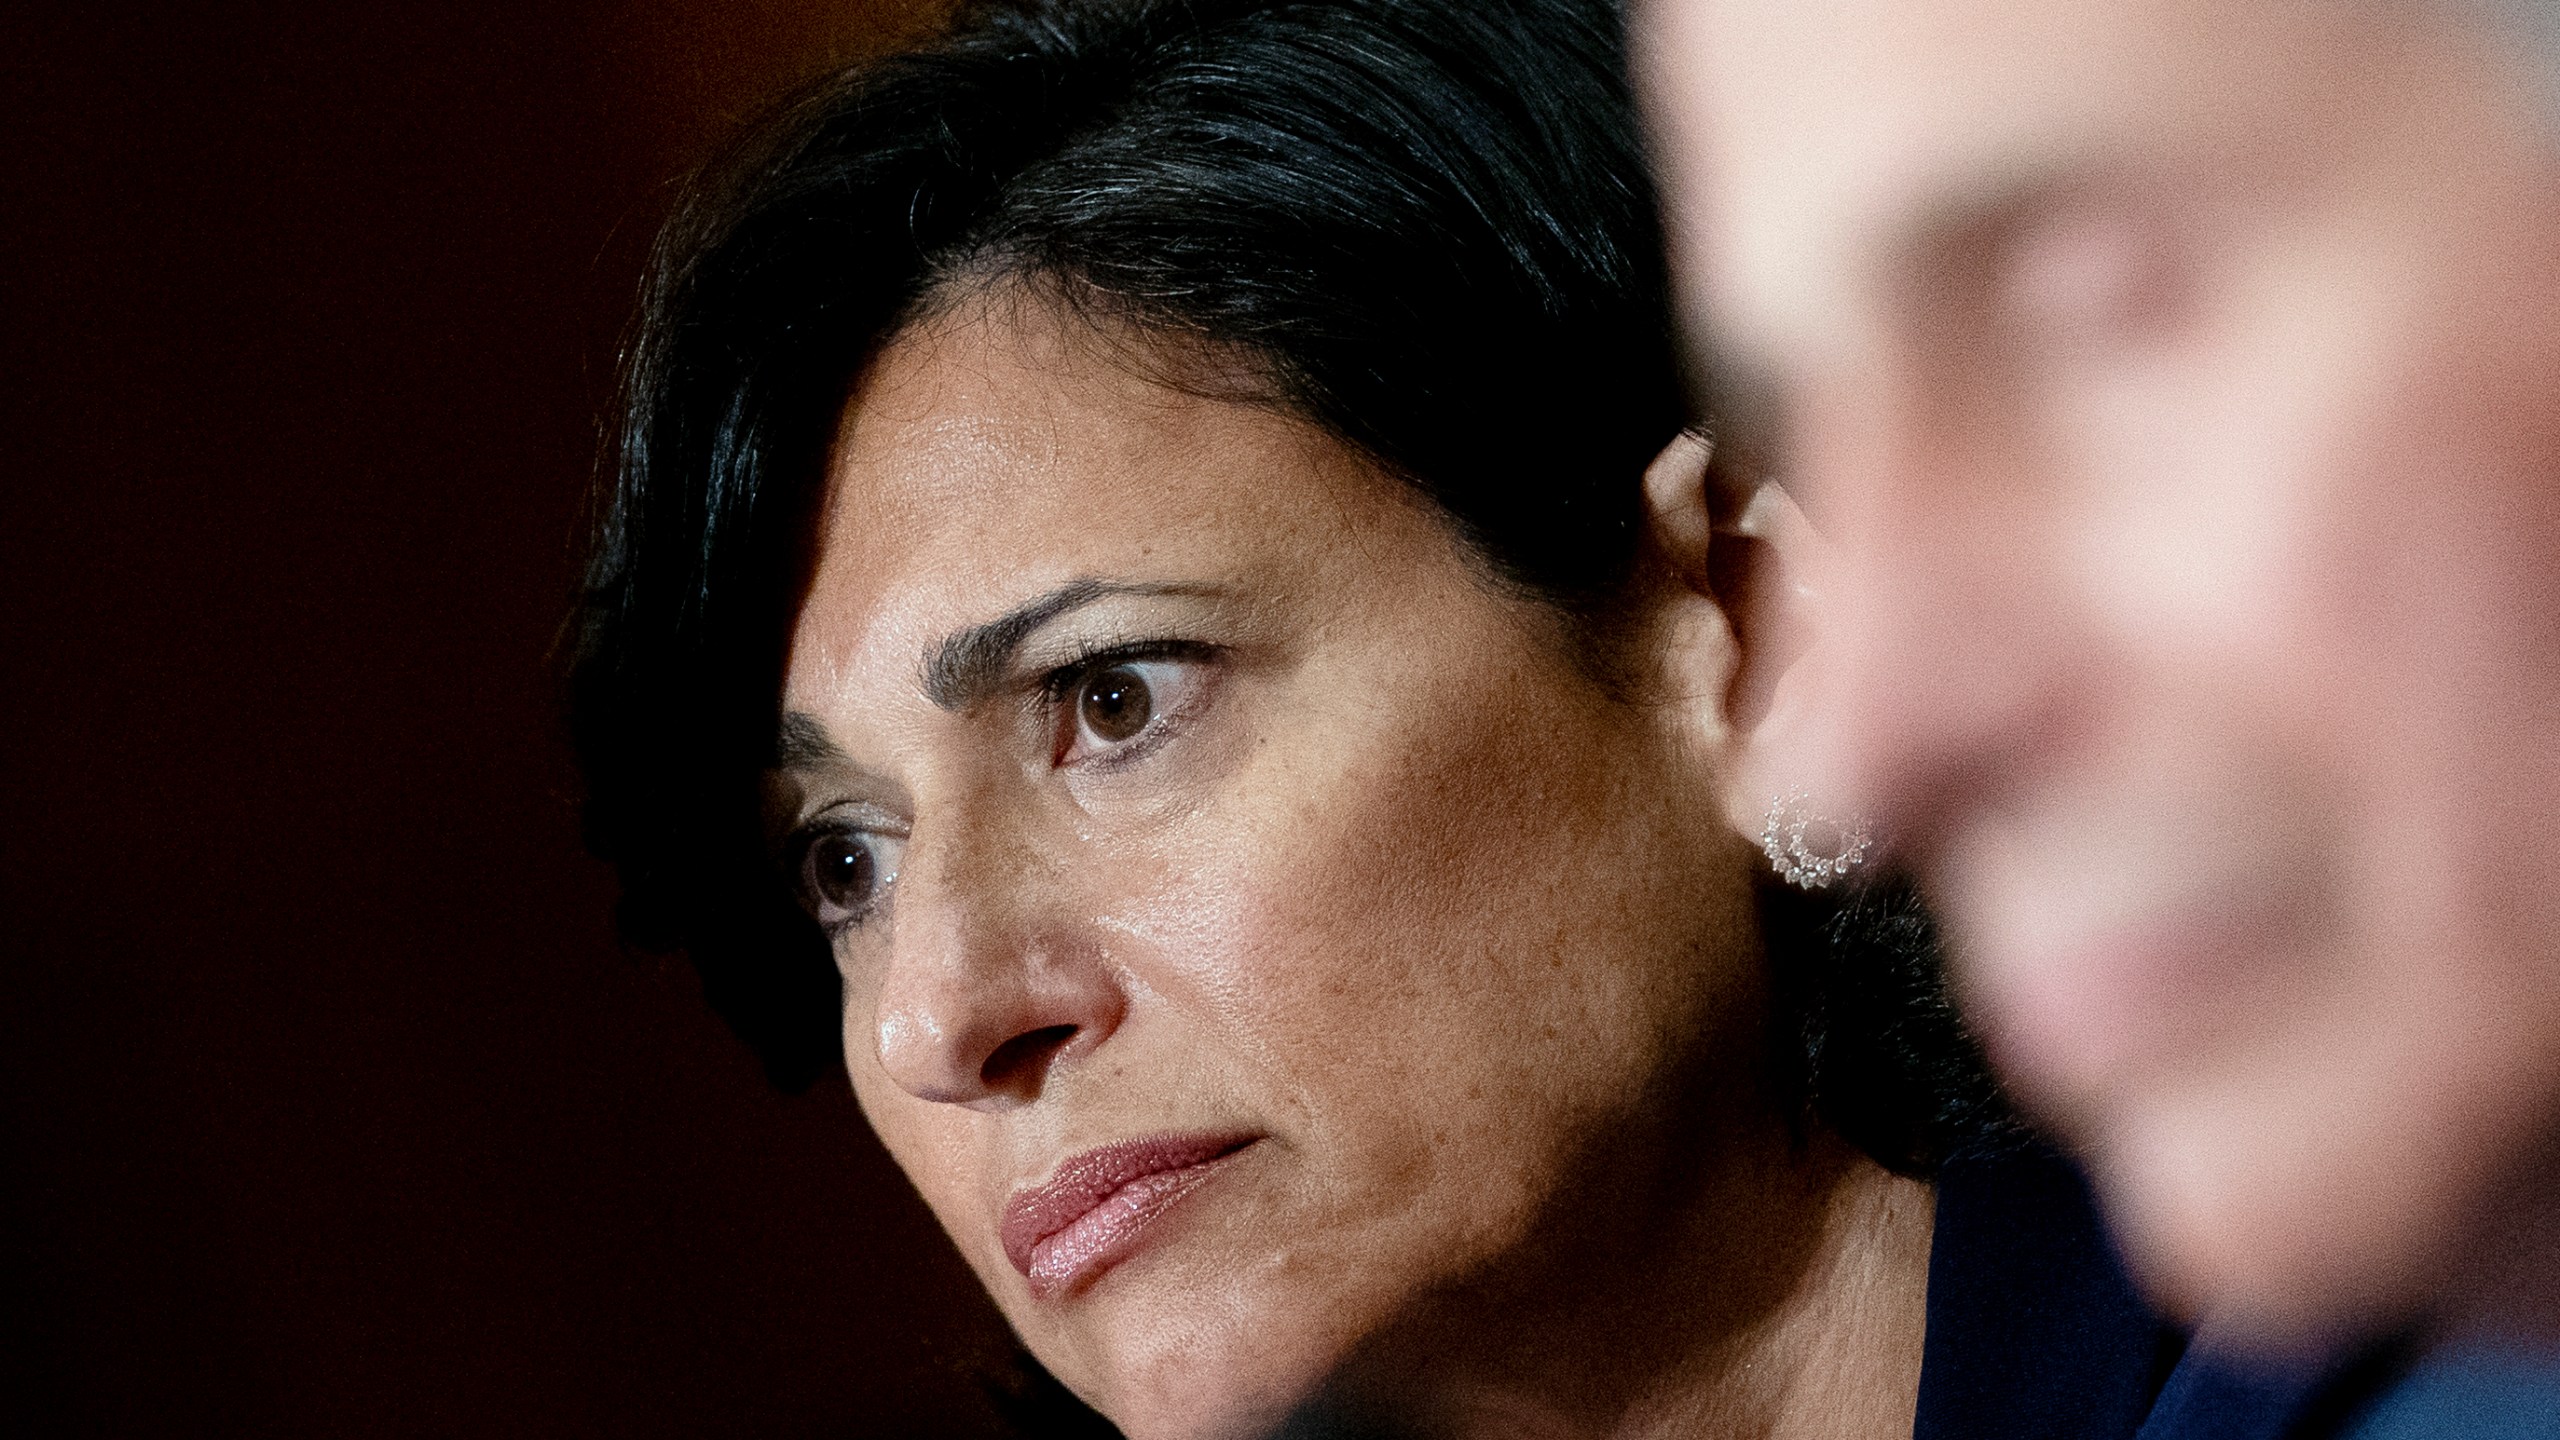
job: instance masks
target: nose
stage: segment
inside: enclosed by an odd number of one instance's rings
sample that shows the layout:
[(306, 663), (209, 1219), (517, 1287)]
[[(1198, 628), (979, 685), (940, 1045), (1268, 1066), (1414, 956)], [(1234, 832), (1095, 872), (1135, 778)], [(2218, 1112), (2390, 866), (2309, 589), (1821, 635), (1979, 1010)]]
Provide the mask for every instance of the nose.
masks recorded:
[(920, 1100), (1000, 1111), (1036, 1101), (1059, 1066), (1091, 1053), (1118, 1028), (1127, 1000), (1092, 920), (1098, 906), (1076, 901), (1070, 868), (1000, 835), (938, 832), (919, 824), (897, 879), (888, 951), (873, 1002), (872, 1030), (877, 1059), (891, 1081)]
[(1837, 573), (1827, 577), (1824, 621), (1833, 647), (1831, 717), (1822, 731), (1827, 752), (1804, 760), (1848, 806), (1909, 840), (1925, 841), (1931, 830), (1993, 787), (2014, 781), (2040, 750), (2068, 734), (2075, 673), (2094, 662), (2097, 638), (2080, 622), (2054, 533), (2053, 480), (2014, 437), (1987, 423), (1981, 408), (1909, 400), (1878, 386), (1805, 409), (1793, 460), (1821, 511), (1814, 519), (1836, 545)]

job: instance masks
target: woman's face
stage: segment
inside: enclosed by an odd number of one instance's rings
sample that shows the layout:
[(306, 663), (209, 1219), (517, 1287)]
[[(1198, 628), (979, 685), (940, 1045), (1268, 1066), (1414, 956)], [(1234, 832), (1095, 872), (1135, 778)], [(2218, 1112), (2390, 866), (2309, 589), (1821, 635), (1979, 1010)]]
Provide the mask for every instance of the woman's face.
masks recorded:
[(1034, 299), (969, 304), (889, 345), (856, 387), (837, 443), (813, 583), (792, 637), (772, 824), (842, 967), (849, 1072), (869, 1120), (1036, 1355), (1133, 1435), (1213, 1433), (1270, 1416), (1410, 1304), (1594, 1232), (1637, 1230), (1702, 1114), (1737, 1105), (1760, 1008), (1745, 849), (1725, 827), (1684, 707), (1625, 700), (1591, 681), (1551, 612), (1494, 587), (1436, 512), (1343, 444), (1271, 409), (1188, 397), (1131, 375), (1123, 349)]

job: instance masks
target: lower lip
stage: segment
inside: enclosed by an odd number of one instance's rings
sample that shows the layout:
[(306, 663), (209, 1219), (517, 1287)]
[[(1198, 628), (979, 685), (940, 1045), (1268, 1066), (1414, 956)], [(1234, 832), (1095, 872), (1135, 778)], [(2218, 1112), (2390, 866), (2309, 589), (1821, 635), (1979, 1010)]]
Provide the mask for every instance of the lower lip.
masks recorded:
[(1076, 1220), (1033, 1246), (1026, 1275), (1031, 1296), (1039, 1301), (1062, 1297), (1087, 1287), (1102, 1274), (1138, 1252), (1155, 1223), (1242, 1153), (1240, 1148), (1208, 1161), (1141, 1176), (1129, 1181)]

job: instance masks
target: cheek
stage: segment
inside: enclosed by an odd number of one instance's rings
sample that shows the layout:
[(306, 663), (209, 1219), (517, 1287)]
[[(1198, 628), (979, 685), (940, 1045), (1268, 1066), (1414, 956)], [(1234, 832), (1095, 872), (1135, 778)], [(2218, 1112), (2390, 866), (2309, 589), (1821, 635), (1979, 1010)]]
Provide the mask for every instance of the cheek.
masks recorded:
[(2323, 780), (2351, 813), (2328, 817), (2369, 836), (2394, 825), (2433, 850), (2398, 857), (2404, 875), (2465, 847), (2424, 815), (2453, 803), (2498, 806), (2475, 782), (2490, 773), (2507, 793), (2547, 769), (2537, 759), (2553, 708), (2560, 613), (2550, 555), (2560, 551), (2560, 406), (2546, 377), (2560, 370), (2560, 308), (2551, 283), (2497, 278), (2522, 267), (2484, 256), (2475, 275), (2438, 257), (2481, 249), (2458, 234), (2406, 233), (2407, 226), (2365, 232), (2309, 228), (2222, 267), (2232, 275), (2198, 329), (2120, 388), (2096, 387), (2104, 414), (2074, 431), (2072, 473), (2090, 478), (2063, 513), (2065, 569), (2095, 620), (2121, 644), (2127, 684), (2152, 683), (2155, 703), (2216, 705)]
[[(1498, 697), (1537, 693), (1522, 683), (1376, 729), (1267, 759), (1263, 776), (1197, 822), (1190, 863), (1167, 870), (1167, 887), (1129, 919), (1177, 1006), (1194, 1010), (1303, 1140), (1331, 1190), (1361, 1195), (1370, 1214), (1412, 1213), (1412, 1197), (1468, 1189), (1477, 1224), (1535, 1196), (1555, 1158), (1637, 1093), (1700, 1028), (1699, 1014), (1721, 984), (1700, 936), (1731, 920), (1711, 913), (1712, 898), (1737, 894), (1668, 856), (1717, 855), (1712, 839), (1676, 829), (1610, 759), (1640, 746), (1572, 705), (1543, 709)], [(1647, 878), (1686, 867), (1704, 903)]]
[(994, 1239), (990, 1196), (1001, 1195), (1008, 1178), (1001, 1171), (1001, 1153), (990, 1143), (996, 1138), (979, 1115), (960, 1107), (923, 1101), (899, 1087), (879, 1066), (869, 1030), (869, 1005), (848, 1003), (845, 1034), (847, 1070), (858, 1105), (876, 1137), (933, 1214), (986, 1289), (1003, 1301), (1014, 1271)]
[(2145, 658), (2149, 673), (2246, 720), (2260, 768), (2224, 777), (2240, 788), (2288, 766), (2318, 802), (2259, 817), (2263, 845), (2316, 853), (2333, 872), (2334, 941), (2307, 958), (2226, 1065), (2139, 1115), (2124, 1172), (2140, 1178), (2138, 1223), (2201, 1294), (2218, 1280), (2290, 1325), (2428, 1271), (2446, 1237), (2463, 1233), (2491, 1160), (2541, 1131), (2560, 1092), (2560, 1008), (2543, 939), (2560, 928), (2560, 857), (2532, 842), (2560, 803), (2560, 598), (2552, 556), (2560, 554), (2560, 414), (2548, 376), (2560, 373), (2560, 312), (2544, 283), (2469, 292), (2412, 280), (2396, 305), (2374, 304), (2303, 352), (2247, 413), (2199, 441), (2230, 446), (2214, 484), (2244, 497), (2247, 542), (2200, 527), (2190, 548), (2228, 571), (2221, 608)]
[(2382, 354), (2297, 411), (2296, 487), (2303, 495), (2278, 608), (2257, 631), (2272, 673), (2288, 682), (2266, 705), (2298, 752), (2318, 757), (2347, 797), (2369, 880), (2366, 908), (2377, 915), (2422, 915), (2437, 938), (2403, 937), (2420, 949), (2443, 946), (2507, 909), (2512, 896), (2549, 893), (2550, 868), (2543, 848), (2513, 843), (2560, 804), (2560, 776), (2550, 744), (2560, 713), (2560, 491), (2560, 404), (2547, 377), (2560, 371), (2560, 304), (2521, 289), (2489, 294), (2429, 292), (2374, 321)]
[(940, 1219), (957, 1237), (965, 1228), (958, 1210), (970, 1190), (971, 1159), (963, 1146), (968, 1112), (919, 1101), (899, 1088), (871, 1057), (867, 1038), (854, 1035), (848, 1026), (847, 1066), (857, 1103), (875, 1136)]

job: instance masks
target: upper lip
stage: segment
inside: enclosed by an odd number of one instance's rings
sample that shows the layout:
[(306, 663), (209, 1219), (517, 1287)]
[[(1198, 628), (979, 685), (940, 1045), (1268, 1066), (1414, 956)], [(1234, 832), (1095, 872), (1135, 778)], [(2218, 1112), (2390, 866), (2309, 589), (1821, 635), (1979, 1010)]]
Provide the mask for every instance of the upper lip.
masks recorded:
[(1123, 1187), (1149, 1176), (1210, 1163), (1243, 1148), (1259, 1137), (1229, 1133), (1204, 1133), (1157, 1136), (1107, 1144), (1075, 1155), (1060, 1164), (1045, 1183), (1016, 1192), (1003, 1207), (998, 1236), (1008, 1258), (1026, 1278), (1032, 1274), (1035, 1247), (1088, 1214)]

